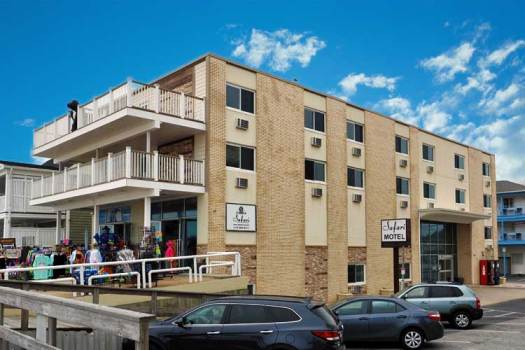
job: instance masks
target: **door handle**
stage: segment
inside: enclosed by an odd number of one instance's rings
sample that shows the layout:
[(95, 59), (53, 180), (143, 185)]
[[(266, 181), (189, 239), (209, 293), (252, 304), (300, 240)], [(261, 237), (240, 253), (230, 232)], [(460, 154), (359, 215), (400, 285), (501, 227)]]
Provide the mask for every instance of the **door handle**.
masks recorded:
[(398, 315), (397, 318), (400, 319), (405, 319), (408, 317), (405, 315)]
[(220, 331), (211, 331), (206, 333), (208, 335), (217, 335), (221, 333)]
[(361, 317), (357, 320), (369, 320), (369, 318), (367, 317)]
[(275, 331), (271, 330), (263, 330), (259, 332), (262, 334), (271, 334)]

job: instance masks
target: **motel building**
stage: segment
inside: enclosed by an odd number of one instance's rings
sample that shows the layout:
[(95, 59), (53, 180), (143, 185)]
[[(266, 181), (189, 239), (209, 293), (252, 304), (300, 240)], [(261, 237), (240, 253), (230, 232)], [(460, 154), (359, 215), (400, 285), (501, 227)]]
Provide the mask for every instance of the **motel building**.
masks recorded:
[[(105, 226), (131, 244), (139, 244), (146, 230), (159, 232), (163, 241), (176, 240), (178, 255), (223, 251), (241, 252), (243, 273), (261, 294), (308, 295), (331, 301), (339, 294), (392, 292), (399, 277), (408, 282), (461, 280), (469, 284), (479, 284), (479, 259), (497, 259), (497, 235), (495, 192), (495, 155), (453, 141), (285, 80), (214, 55), (208, 54), (148, 84), (129, 80), (113, 88), (102, 87), (100, 96), (72, 108), (76, 122), (66, 114), (35, 130), (33, 155), (52, 159), (60, 170), (32, 182), (32, 205), (51, 207), (56, 211), (85, 210), (93, 213), (91, 228), (94, 235)], [(404, 247), (393, 248), (387, 245), (407, 239)], [(388, 239), (389, 229), (391, 242), (382, 243), (382, 232)], [(492, 236), (485, 236), (486, 228), (491, 228)]]

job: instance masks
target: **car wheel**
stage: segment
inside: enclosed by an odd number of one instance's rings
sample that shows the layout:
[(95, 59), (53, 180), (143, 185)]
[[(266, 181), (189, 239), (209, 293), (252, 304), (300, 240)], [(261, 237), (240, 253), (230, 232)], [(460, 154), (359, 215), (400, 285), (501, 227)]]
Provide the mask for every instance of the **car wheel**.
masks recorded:
[(459, 311), (455, 313), (454, 314), (452, 320), (453, 325), (457, 328), (460, 329), (465, 329), (469, 328), (472, 322), (472, 319), (469, 313), (465, 311)]
[(414, 328), (412, 328), (403, 332), (401, 340), (402, 346), (406, 349), (419, 349), (423, 347), (425, 341), (423, 332), (418, 329)]

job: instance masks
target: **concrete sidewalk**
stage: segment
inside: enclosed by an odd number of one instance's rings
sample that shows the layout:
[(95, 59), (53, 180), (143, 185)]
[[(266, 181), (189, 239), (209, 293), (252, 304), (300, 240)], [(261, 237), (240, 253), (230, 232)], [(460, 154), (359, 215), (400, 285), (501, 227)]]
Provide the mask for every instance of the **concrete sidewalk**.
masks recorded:
[(482, 307), (488, 305), (496, 304), (512, 300), (525, 299), (525, 289), (522, 284), (518, 287), (511, 286), (506, 284), (507, 285), (491, 286), (485, 286), (471, 287), (474, 291), (481, 300)]

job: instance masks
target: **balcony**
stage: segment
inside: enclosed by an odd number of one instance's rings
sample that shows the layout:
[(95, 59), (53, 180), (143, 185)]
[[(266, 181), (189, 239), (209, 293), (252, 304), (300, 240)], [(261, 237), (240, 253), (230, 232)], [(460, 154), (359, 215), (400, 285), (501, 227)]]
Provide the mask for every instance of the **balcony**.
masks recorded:
[(525, 208), (523, 207), (507, 207), (509, 208), (505, 208), (499, 209), (498, 214), (498, 221), (503, 222), (514, 222), (525, 221)]
[(132, 150), (130, 146), (123, 151), (98, 159), (93, 159), (89, 162), (76, 164), (51, 175), (32, 182), (31, 187), (31, 205), (46, 205), (66, 209), (80, 208), (94, 203), (103, 204), (146, 197), (152, 197), (164, 194), (204, 193), (204, 161), (187, 159), (181, 156), (160, 155), (157, 151), (150, 153)]
[(498, 244), (506, 246), (511, 245), (525, 245), (525, 234), (521, 233), (513, 232), (515, 233), (506, 233), (500, 234)]
[(203, 99), (178, 92), (161, 89), (158, 85), (147, 85), (130, 80), (85, 104), (78, 107), (77, 128), (72, 128), (72, 121), (67, 114), (60, 117), (35, 130), (33, 138), (33, 155), (38, 156), (52, 158), (59, 161), (70, 159), (92, 149), (102, 147), (138, 135), (151, 130), (160, 130), (161, 124), (165, 134), (170, 134), (171, 140), (186, 137), (205, 130), (205, 104)]

